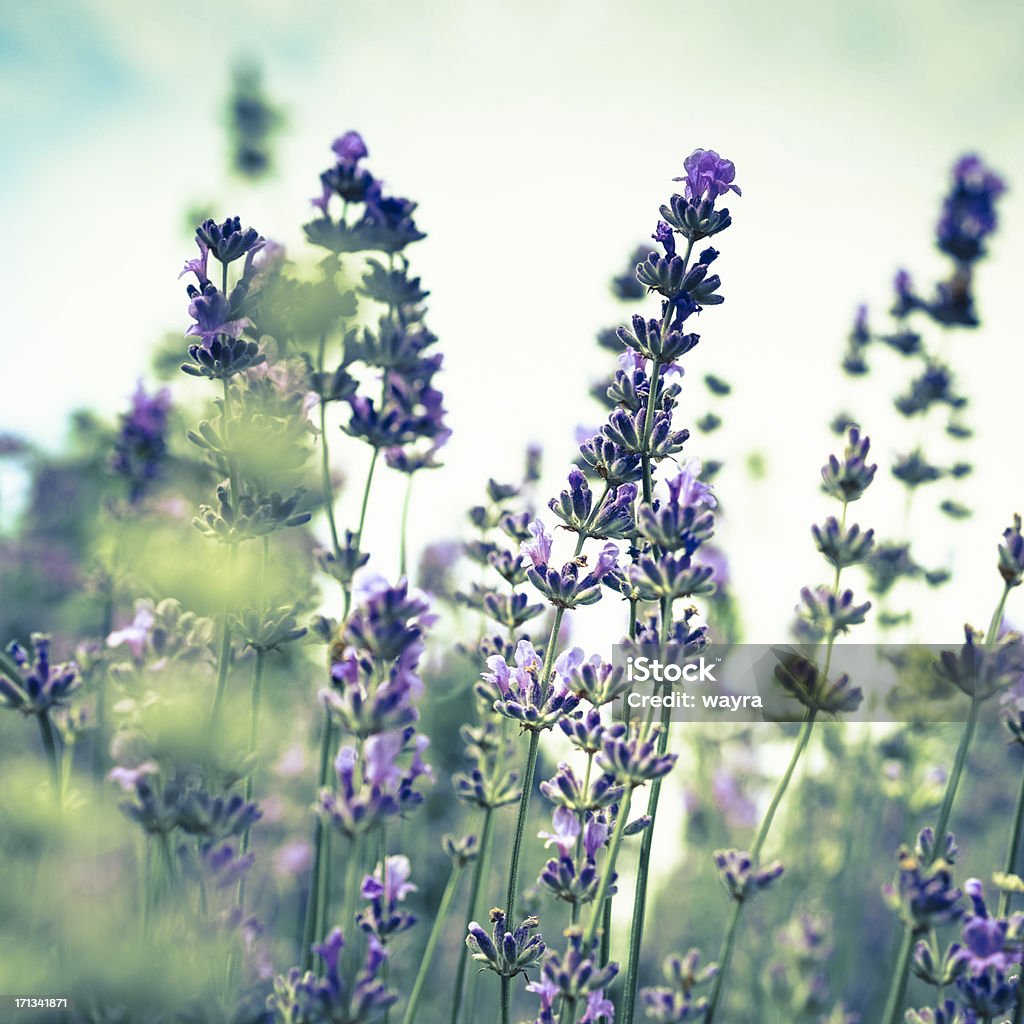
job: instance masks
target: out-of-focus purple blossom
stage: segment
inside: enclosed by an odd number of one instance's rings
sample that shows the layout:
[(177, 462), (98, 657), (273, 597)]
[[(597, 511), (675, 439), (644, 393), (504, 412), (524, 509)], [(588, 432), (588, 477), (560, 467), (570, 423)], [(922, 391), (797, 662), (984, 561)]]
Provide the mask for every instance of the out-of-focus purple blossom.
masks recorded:
[(275, 978), (273, 994), (267, 998), (267, 1008), (280, 1020), (302, 1024), (325, 1024), (337, 1021), (368, 1022), (377, 1019), (398, 1000), (398, 994), (388, 990), (381, 977), (388, 952), (373, 934), (368, 938), (366, 958), (350, 994), (341, 975), (341, 954), (344, 944), (341, 929), (335, 928), (322, 944), (313, 948), (323, 961), (323, 976), (308, 971), (303, 974), (299, 968), (292, 968), (287, 975)]
[(918, 849), (913, 851), (904, 846), (898, 850), (899, 874), (896, 884), (887, 884), (883, 889), (883, 895), (888, 905), (899, 914), (906, 927), (916, 932), (923, 932), (940, 925), (959, 920), (963, 914), (961, 903), (962, 891), (954, 886), (948, 860), (940, 858), (931, 863), (931, 830), (924, 830), (919, 838)]
[(742, 791), (736, 774), (723, 767), (716, 770), (712, 782), (712, 795), (715, 803), (725, 818), (727, 824), (734, 828), (753, 828), (758, 822), (757, 804)]
[(222, 890), (234, 887), (250, 871), (255, 860), (255, 853), (244, 854), (237, 850), (234, 844), (228, 842), (219, 844), (207, 841), (201, 843), (197, 854), (188, 844), (180, 844), (178, 853), (184, 875), (212, 889)]
[(785, 871), (781, 862), (775, 861), (763, 866), (755, 864), (747, 852), (736, 849), (721, 849), (714, 852), (714, 859), (720, 880), (734, 900), (743, 901), (774, 884)]
[(112, 632), (107, 638), (106, 643), (109, 648), (116, 648), (123, 645), (127, 646), (136, 662), (141, 662), (144, 658), (156, 621), (155, 609), (151, 600), (141, 599), (136, 602), (134, 618), (130, 624)]
[(557, 986), (545, 978), (526, 984), (526, 990), (538, 996), (540, 1002), (539, 1013), (532, 1024), (555, 1024), (554, 1003), (559, 994)]
[[(361, 762), (354, 747), (343, 745), (334, 761), (339, 783), (335, 792), (326, 789), (321, 792), (316, 810), (329, 824), (352, 837), (377, 827), (389, 819), (406, 812), (422, 803), (423, 797), (414, 786), (420, 778), (432, 778), (431, 770), (422, 759), (422, 753), (429, 742), (426, 737), (418, 736), (411, 727), (402, 732), (403, 744), (401, 751), (395, 754), (395, 768), (390, 765), (391, 749), (386, 740), (379, 741), (381, 745), (373, 754), (376, 764), (370, 769), (365, 758)], [(373, 782), (369, 779), (369, 771), (380, 781)], [(400, 755), (402, 769), (397, 771), (397, 759)]]
[(339, 163), (354, 165), (368, 156), (368, 150), (362, 136), (356, 131), (350, 130), (334, 140), (331, 147), (338, 159)]
[(343, 637), (344, 642), (379, 659), (390, 661), (415, 650), (417, 661), (422, 648), (420, 641), (424, 630), (437, 619), (431, 612), (430, 602), (426, 595), (410, 587), (405, 579), (393, 586), (377, 581), (372, 592), (365, 591), (360, 605), (347, 620)]
[(18, 642), (11, 642), (6, 651), (18, 672), (4, 672), (0, 665), (0, 700), (4, 706), (27, 714), (44, 715), (54, 708), (65, 706), (71, 694), (81, 686), (81, 679), (75, 662), (52, 664), (50, 658), (50, 635), (36, 633), (31, 635), (32, 657)]
[(272, 858), (274, 873), (280, 878), (293, 878), (301, 875), (308, 871), (312, 863), (313, 853), (311, 845), (306, 840), (293, 840), (285, 844), (276, 850)]
[(169, 390), (164, 388), (152, 395), (147, 394), (140, 380), (133, 396), (131, 410), (123, 415), (111, 458), (111, 469), (128, 482), (130, 501), (135, 502), (141, 499), (149, 485), (160, 477), (167, 451), (166, 436), (171, 399)]
[(601, 1020), (610, 1022), (614, 1020), (615, 1006), (611, 1001), (605, 997), (603, 989), (591, 991), (587, 996), (585, 1013), (579, 1018), (579, 1024), (598, 1024)]
[(968, 154), (958, 160), (953, 167), (953, 185), (945, 199), (937, 229), (938, 247), (958, 261), (971, 262), (985, 255), (984, 242), (997, 228), (996, 200), (1004, 193), (1006, 186), (1002, 179), (987, 167), (977, 154)]
[(998, 552), (1000, 573), (1008, 587), (1018, 587), (1024, 580), (1024, 534), (1022, 534), (1022, 522), (1020, 514), (1014, 514), (1012, 525), (1003, 532), (1003, 541), (999, 546)]

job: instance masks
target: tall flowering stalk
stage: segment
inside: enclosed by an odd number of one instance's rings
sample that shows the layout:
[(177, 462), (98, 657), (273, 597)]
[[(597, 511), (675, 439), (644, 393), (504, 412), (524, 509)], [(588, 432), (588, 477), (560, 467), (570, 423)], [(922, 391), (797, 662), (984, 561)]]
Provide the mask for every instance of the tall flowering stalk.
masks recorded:
[[(914, 860), (913, 869), (924, 872), (926, 881), (944, 870), (944, 862), (951, 860), (946, 852), (954, 845), (947, 830), (965, 769), (983, 703), (1018, 681), (1024, 669), (1024, 651), (1019, 634), (1001, 631), (1008, 594), (1024, 577), (1024, 547), (1020, 540), (1019, 517), (1015, 517), (1014, 524), (1004, 534), (1004, 543), (999, 546), (998, 569), (1004, 586), (986, 634), (965, 625), (965, 643), (958, 652), (945, 651), (935, 669), (939, 676), (962, 691), (971, 700), (948, 779), (934, 830), (929, 830), (930, 840)], [(930, 921), (912, 910), (901, 912), (903, 933), (895, 961), (883, 1020), (885, 1024), (898, 1024), (902, 1013), (905, 993), (915, 945), (930, 928)], [(901, 880), (907, 870), (902, 864), (907, 859), (901, 852)]]
[[(959, 331), (976, 329), (981, 325), (974, 294), (976, 270), (987, 255), (988, 242), (998, 228), (997, 205), (1006, 188), (1004, 181), (974, 153), (959, 158), (952, 168), (950, 189), (944, 197), (934, 236), (937, 249), (950, 261), (949, 273), (927, 290), (915, 285), (909, 273), (902, 269), (895, 275), (890, 327), (884, 330), (873, 328), (867, 307), (859, 306), (842, 363), (844, 371), (853, 378), (866, 377), (874, 371), (868, 355), (879, 347), (892, 351), (913, 374), (904, 388), (893, 395), (893, 406), (909, 425), (920, 424), (914, 448), (895, 457), (890, 470), (906, 492), (905, 514), (908, 527), (911, 507), (919, 490), (934, 491), (947, 480), (955, 486), (972, 474), (972, 463), (961, 456), (946, 464), (947, 455), (938, 462), (925, 451), (920, 436), (924, 424), (939, 417), (944, 435), (954, 445), (962, 445), (974, 435), (967, 421), (970, 405), (969, 396), (963, 392), (945, 350)], [(920, 580), (935, 588), (950, 581), (949, 568), (922, 566), (909, 535), (880, 541), (867, 565), (871, 580), (871, 593), (885, 599), (899, 580)], [(950, 521), (959, 522), (971, 516), (971, 509), (956, 500), (955, 491), (948, 491), (937, 507)], [(882, 628), (890, 629), (911, 620), (911, 613), (884, 608), (877, 617)], [(837, 417), (835, 426), (841, 431), (851, 418), (844, 412)], [(927, 327), (942, 331), (938, 344), (929, 337)]]
[(750, 897), (773, 884), (784, 871), (780, 861), (763, 864), (761, 859), (772, 825), (801, 759), (808, 746), (816, 720), (822, 714), (834, 716), (857, 709), (864, 695), (843, 675), (834, 680), (829, 675), (836, 638), (864, 620), (871, 603), (857, 604), (851, 590), (840, 590), (841, 571), (868, 559), (874, 542), (873, 531), (847, 525), (847, 506), (860, 499), (873, 481), (877, 467), (867, 462), (870, 443), (855, 427), (850, 429), (843, 457), (831, 456), (822, 470), (823, 489), (842, 506), (841, 518), (829, 517), (823, 525), (811, 528), (816, 546), (833, 570), (831, 586), (803, 589), (798, 610), (810, 640), (825, 645), (821, 666), (800, 655), (780, 662), (775, 671), (779, 683), (803, 707), (803, 720), (790, 759), (773, 793), (749, 852), (731, 849), (714, 853), (719, 876), (732, 900), (705, 1012), (706, 1024), (711, 1024), (719, 1009), (732, 961), (744, 907)]
[[(563, 528), (578, 535), (570, 562), (555, 562), (553, 539), (540, 519), (530, 525), (530, 539), (521, 544), (529, 581), (554, 608), (552, 628), (542, 651), (521, 640), (513, 656), (493, 655), (483, 678), (495, 711), (530, 733), (518, 819), (513, 838), (504, 908), (491, 911), (492, 931), (472, 922), (467, 943), (476, 959), (500, 978), (502, 1024), (511, 1019), (511, 980), (542, 959), (544, 980), (529, 987), (541, 998), (541, 1019), (573, 1020), (579, 1007), (585, 1006), (581, 1021), (607, 1019), (611, 1006), (602, 993), (619, 969), (602, 955), (603, 926), (613, 889), (615, 863), (624, 838), (648, 828), (647, 816), (631, 824), (628, 817), (633, 790), (663, 777), (676, 761), (667, 751), (666, 729), (650, 721), (606, 725), (599, 710), (623, 691), (610, 666), (590, 660), (578, 648), (558, 656), (559, 633), (565, 612), (597, 601), (606, 585), (635, 603), (654, 602), (658, 609), (643, 639), (681, 643), (691, 654), (706, 643), (703, 629), (672, 621), (673, 602), (680, 597), (709, 593), (709, 571), (692, 558), (713, 530), (708, 489), (699, 481), (699, 463), (690, 464), (667, 484), (666, 495), (654, 504), (655, 466), (680, 451), (688, 435), (671, 423), (681, 386), (670, 381), (681, 357), (698, 343), (698, 336), (686, 331), (685, 322), (704, 306), (721, 302), (719, 278), (708, 271), (718, 252), (706, 248), (692, 267), (688, 263), (695, 242), (725, 229), (731, 221), (727, 209), (715, 210), (715, 200), (734, 187), (732, 164), (712, 152), (698, 151), (686, 160), (685, 195), (672, 196), (655, 235), (663, 253), (651, 252), (636, 270), (638, 282), (664, 297), (661, 319), (635, 318), (619, 335), (627, 350), (609, 393), (614, 407), (603, 430), (581, 446), (582, 464), (602, 485), (594, 492), (584, 471), (573, 469), (566, 489), (548, 503)], [(560, 856), (547, 864), (540, 883), (570, 905), (574, 922), (583, 903), (591, 903), (589, 920), (570, 929), (567, 952), (547, 955), (533, 916), (515, 928), (520, 865), (541, 733), (557, 725), (588, 758), (583, 781), (567, 763), (541, 789), (556, 806), (548, 842), (557, 844)], [(620, 566), (616, 540), (633, 541), (637, 553), (632, 565)], [(592, 565), (583, 548), (590, 539), (606, 541)], [(676, 234), (687, 239), (685, 256), (676, 253)], [(585, 716), (577, 707), (583, 699), (594, 706)]]
[[(407, 501), (414, 473), (438, 466), (437, 452), (451, 434), (444, 422), (443, 398), (433, 381), (441, 365), (441, 356), (428, 351), (438, 340), (424, 325), (423, 291), (419, 278), (411, 277), (405, 248), (424, 237), (413, 219), (416, 203), (385, 193), (383, 184), (362, 164), (369, 154), (361, 135), (350, 130), (332, 144), (337, 163), (321, 175), (321, 195), (312, 201), (319, 215), (305, 227), (308, 240), (333, 254), (321, 263), (323, 304), (329, 316), (320, 324), (315, 356), (308, 355), (320, 409), (321, 474), (325, 509), (330, 529), (331, 547), (320, 559), (322, 569), (341, 583), (344, 620), (350, 615), (354, 574), (369, 560), (362, 543), (372, 484), (382, 451), (389, 466), (408, 476)], [(330, 403), (347, 403), (350, 413), (345, 432), (370, 446), (371, 454), (355, 529), (340, 535), (335, 519), (326, 412)], [(355, 306), (337, 295), (335, 282), (342, 256), (386, 253), (387, 265), (374, 258), (366, 259), (359, 295), (385, 310), (375, 325), (343, 331), (341, 360), (332, 371), (327, 366), (327, 338), (338, 316), (353, 314)], [(315, 828), (313, 869), (302, 944), (304, 964), (308, 968), (313, 940), (324, 932), (329, 898), (330, 836), (318, 819)], [(324, 719), (317, 784), (321, 789), (329, 782), (329, 766), (337, 738), (330, 716)], [(399, 556), (403, 574), (406, 560), (404, 524)]]
[[(684, 161), (683, 195), (675, 194), (664, 207), (654, 237), (665, 249), (665, 259), (652, 252), (636, 269), (637, 282), (664, 296), (661, 323), (648, 322), (646, 335), (658, 343), (640, 345), (642, 317), (633, 316), (633, 333), (619, 331), (620, 339), (651, 361), (652, 395), (662, 375), (700, 339), (696, 334), (681, 334), (676, 326), (701, 307), (721, 303), (719, 275), (709, 275), (707, 269), (719, 254), (714, 248), (705, 249), (692, 269), (688, 264), (695, 243), (725, 230), (732, 223), (728, 209), (714, 209), (718, 199), (741, 189), (734, 184), (735, 166), (712, 151), (697, 150)], [(705, 565), (698, 568), (690, 563), (696, 550), (711, 538), (712, 519), (707, 510), (717, 506), (706, 485), (699, 483), (700, 464), (670, 485), (670, 505), (655, 516), (653, 499), (652, 452), (641, 456), (643, 499), (649, 507), (639, 509), (637, 539), (646, 541), (648, 549), (630, 568), (630, 587), (623, 591), (631, 601), (630, 634), (638, 636), (637, 610), (642, 600), (658, 601), (661, 627), (647, 642), (674, 643), (699, 650), (687, 625), (676, 633), (671, 620), (674, 602), (681, 597), (714, 594), (713, 570)], [(632, 1019), (636, 999), (641, 945), (645, 922), (649, 868), (662, 781), (652, 782), (647, 811), (650, 823), (642, 838), (633, 907), (623, 1005), (627, 1019)], [(657, 750), (666, 754), (671, 714), (666, 707), (663, 711)], [(653, 400), (648, 400), (643, 433), (646, 448), (654, 438)], [(675, 233), (686, 239), (685, 255), (681, 260), (676, 254)]]

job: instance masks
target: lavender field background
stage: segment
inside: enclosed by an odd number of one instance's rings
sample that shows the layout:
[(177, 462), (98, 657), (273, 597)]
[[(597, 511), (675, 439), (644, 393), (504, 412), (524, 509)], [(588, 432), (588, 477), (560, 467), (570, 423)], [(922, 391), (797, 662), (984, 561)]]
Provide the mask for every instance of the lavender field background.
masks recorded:
[[(32, 4), (0, 14), (3, 270), (8, 300), (0, 424), (0, 640), (17, 642), (0, 666), (0, 994), (71, 994), (75, 1010), (38, 1009), (35, 1019), (98, 1021), (715, 1021), (959, 1024), (1019, 1020), (1021, 775), (1020, 536), (1018, 279), (1024, 251), (1021, 12), (1015, 4), (717, 5), (526, 4), (232, 4), (127, 10), (116, 3)], [(841, 721), (854, 699), (819, 661), (795, 684), (793, 724), (613, 725), (611, 645), (626, 635), (696, 653), (717, 643), (934, 643), (958, 653), (937, 675), (960, 692), (953, 722), (923, 725), (934, 667), (906, 666), (912, 701), (869, 725)], [(564, 760), (612, 794), (566, 802)], [(232, 340), (235, 366), (208, 360)]]

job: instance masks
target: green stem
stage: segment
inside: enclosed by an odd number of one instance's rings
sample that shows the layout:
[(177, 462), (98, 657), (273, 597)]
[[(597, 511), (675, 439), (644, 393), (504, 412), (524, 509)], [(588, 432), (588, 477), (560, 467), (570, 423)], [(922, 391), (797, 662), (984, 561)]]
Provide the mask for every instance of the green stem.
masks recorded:
[(891, 988), (888, 996), (883, 1020), (889, 1024), (898, 1024), (902, 1017), (902, 1007), (908, 981), (909, 968), (915, 940), (914, 932), (909, 928), (904, 928), (896, 963), (896, 968)]
[[(312, 946), (317, 939), (320, 893), (327, 856), (327, 841), (328, 831), (321, 817), (317, 814), (314, 819), (314, 859), (312, 867), (300, 955), (303, 972), (311, 969), (313, 957)], [(333, 723), (329, 713), (325, 711), (321, 742), (318, 775), (317, 798), (327, 784), (333, 738)]]
[(500, 1024), (510, 1024), (510, 1007), (511, 1005), (510, 978), (504, 976), (501, 977), (500, 996)]
[(592, 912), (583, 940), (583, 949), (588, 951), (597, 936), (598, 928), (603, 916), (603, 909), (614, 872), (615, 862), (627, 822), (634, 783), (628, 783), (623, 794), (603, 867), (601, 879), (592, 907)]
[(413, 1024), (422, 992), (426, 982), (437, 946), (452, 908), (462, 870), (458, 864), (454, 864), (434, 919), (433, 926), (425, 948), (409, 999), (402, 1024)]
[(641, 445), (642, 471), (643, 475), (642, 484), (643, 503), (651, 505), (653, 492), (653, 476), (649, 449), (658, 389), (662, 367), (660, 362), (654, 360), (645, 415)]
[[(475, 862), (465, 923), (462, 933), (463, 940), (467, 936), (470, 923), (476, 919), (480, 893), (486, 870), (494, 828), (494, 809), (489, 807), (485, 809), (478, 858)], [(455, 982), (449, 1024), (458, 1024), (466, 978), (466, 967), (469, 952), (466, 942), (462, 940)]]
[[(657, 778), (653, 783), (649, 796), (647, 813), (651, 821), (643, 833), (639, 858), (630, 932), (629, 955), (623, 993), (623, 1006), (622, 1021), (629, 1022), (633, 1020), (638, 983), (640, 950), (644, 928), (650, 863), (662, 780)], [(658, 756), (663, 757), (667, 750), (670, 712), (667, 708), (662, 711), (662, 731), (658, 738)]]
[(407, 573), (407, 530), (413, 482), (413, 474), (409, 472), (406, 484), (402, 508), (400, 534), (400, 556), (399, 575), (404, 577)]
[[(639, 971), (639, 959), (645, 920), (650, 861), (662, 782), (660, 778), (653, 781), (649, 795), (647, 812), (651, 820), (642, 837), (632, 914), (629, 944), (629, 953), (623, 998), (623, 1020), (632, 1021), (634, 1013)], [(672, 624), (672, 600), (662, 599), (661, 609), (660, 642), (664, 647)], [(664, 707), (661, 718), (661, 732), (658, 738), (657, 753), (662, 758), (667, 752), (671, 710)]]
[[(261, 648), (256, 651), (251, 687), (249, 753), (250, 758), (254, 757), (258, 746), (259, 716), (267, 651)], [(245, 801), (250, 804), (254, 799), (256, 769), (253, 764), (246, 779), (245, 788)], [(242, 835), (241, 852), (243, 856), (249, 851), (251, 843), (251, 827), (247, 827)], [(239, 880), (237, 902), (239, 907), (244, 906), (245, 876)]]
[[(211, 749), (219, 731), (224, 699), (232, 652), (232, 633), (229, 621), (230, 611), (230, 600), (226, 597), (221, 619), (221, 642), (219, 654), (216, 688), (209, 726), (208, 742), (207, 747)], [(238, 546), (233, 544), (229, 547), (228, 580), (233, 582), (234, 574), (233, 570)]]
[(37, 714), (41, 736), (51, 771), (54, 795), (58, 808), (61, 806), (62, 800), (61, 770), (60, 755), (55, 732), (47, 710)]
[(356, 533), (357, 541), (361, 541), (365, 523), (371, 486), (380, 452), (380, 448), (374, 447), (373, 452), (364, 487), (361, 504), (360, 516)]
[[(961, 735), (954, 762), (948, 779), (935, 830), (931, 864), (940, 857), (945, 848), (945, 837), (978, 720), (981, 704), (980, 700), (972, 698), (969, 713)], [(905, 929), (887, 1000), (884, 1020), (885, 1024), (899, 1024), (901, 1016), (913, 941), (913, 934), (910, 929)], [(1000, 629), (1010, 586), (1005, 584), (1001, 596), (989, 625), (984, 642), (988, 645), (996, 640)]]
[(326, 425), (326, 401), (324, 391), (325, 354), (326, 334), (321, 334), (318, 352), (318, 379), (320, 383), (319, 407), (321, 462), (321, 470), (324, 508), (327, 516), (333, 547), (333, 553), (336, 559), (340, 558), (340, 548), (338, 531), (335, 517), (333, 488), (330, 472), (330, 457)]
[[(785, 772), (776, 787), (749, 854), (750, 859), (755, 868), (758, 864), (761, 851), (768, 837), (774, 818), (788, 788), (800, 759), (807, 747), (812, 734), (816, 713), (810, 709), (804, 718), (798, 738)], [(734, 951), (736, 938), (744, 904), (743, 899), (734, 899), (717, 961), (719, 970), (714, 980), (707, 1011), (705, 1024), (711, 1024), (720, 1002), (724, 984)]]
[(509, 929), (514, 929), (514, 913), (517, 894), (520, 859), (531, 795), (535, 776), (540, 733), (534, 729), (530, 735), (530, 740), (524, 773), (516, 829), (513, 840), (508, 882), (506, 904), (506, 924)]

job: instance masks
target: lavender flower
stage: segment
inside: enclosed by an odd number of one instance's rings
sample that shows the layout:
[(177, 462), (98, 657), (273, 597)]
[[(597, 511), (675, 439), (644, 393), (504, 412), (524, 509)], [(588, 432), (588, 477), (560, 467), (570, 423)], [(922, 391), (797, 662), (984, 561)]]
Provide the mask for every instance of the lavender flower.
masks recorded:
[(45, 716), (53, 709), (67, 705), (69, 697), (82, 685), (77, 666), (74, 662), (52, 664), (50, 658), (50, 635), (35, 633), (31, 635), (32, 657), (18, 642), (12, 642), (6, 650), (18, 672), (0, 671), (0, 699), (5, 707), (17, 710), (26, 715)]
[(633, 787), (663, 777), (673, 768), (678, 755), (658, 753), (658, 737), (662, 727), (656, 726), (650, 730), (645, 738), (630, 736), (627, 726), (622, 723), (615, 723), (606, 730), (602, 743), (602, 750), (597, 756), (597, 763), (623, 785)]
[(842, 459), (830, 455), (827, 465), (821, 470), (825, 491), (840, 501), (847, 503), (858, 500), (873, 481), (878, 465), (866, 463), (870, 445), (870, 438), (861, 437), (858, 427), (849, 428), (847, 445)]
[(898, 851), (899, 875), (895, 885), (890, 884), (883, 888), (883, 896), (891, 908), (899, 913), (906, 927), (914, 934), (920, 935), (939, 925), (957, 920), (964, 914), (960, 902), (963, 893), (955, 887), (946, 861), (940, 859), (933, 862), (922, 855), (929, 848), (919, 842), (919, 849), (913, 852), (904, 846)]
[(550, 728), (562, 718), (572, 712), (578, 704), (578, 698), (570, 692), (561, 675), (557, 673), (551, 681), (542, 681), (542, 661), (531, 643), (521, 639), (516, 648), (513, 667), (503, 657), (495, 655), (487, 659), (488, 672), (482, 675), (482, 682), (477, 684), (477, 692), (485, 700), (489, 701), (497, 713), (519, 722), (522, 728), (532, 731), (540, 731)]
[(1005, 530), (1003, 536), (1003, 542), (999, 547), (999, 570), (1008, 587), (1018, 587), (1024, 579), (1024, 536), (1021, 531), (1022, 524), (1021, 515), (1014, 515), (1012, 525)]
[(506, 930), (506, 917), (504, 911), (496, 908), (490, 911), (490, 920), (493, 926), (490, 936), (476, 921), (470, 923), (466, 944), (470, 951), (473, 959), (482, 965), (482, 969), (491, 971), (503, 978), (510, 979), (539, 965), (546, 948), (540, 933), (533, 934), (540, 923), (537, 917), (528, 917), (513, 931)]
[(430, 768), (422, 761), (422, 752), (428, 742), (425, 737), (416, 738), (411, 728), (399, 734), (402, 743), (396, 745), (392, 736), (385, 734), (367, 740), (368, 751), (361, 762), (354, 747), (346, 746), (341, 747), (335, 762), (338, 784), (336, 792), (326, 789), (321, 792), (316, 809), (324, 820), (347, 835), (354, 836), (378, 827), (392, 817), (405, 813), (422, 803), (423, 797), (414, 787), (420, 777), (430, 777)]
[(240, 218), (236, 216), (228, 218), (219, 224), (212, 219), (205, 220), (196, 230), (196, 240), (202, 253), (204, 245), (217, 260), (226, 265), (247, 254), (254, 253), (264, 246), (265, 241), (254, 228), (242, 229)]
[(1018, 913), (1010, 920), (990, 916), (985, 902), (981, 881), (970, 878), (965, 884), (965, 891), (971, 901), (973, 910), (966, 916), (962, 930), (963, 944), (951, 946), (949, 964), (959, 975), (955, 981), (957, 997), (965, 1007), (983, 1017), (990, 1017), (1005, 1012), (1015, 1005), (1019, 989), (1019, 977), (1010, 977), (1010, 972), (1016, 970), (1021, 960), (1021, 932), (1022, 916)]
[(322, 945), (315, 946), (314, 951), (322, 958), (324, 974), (320, 977), (310, 970), (304, 974), (297, 968), (292, 968), (286, 976), (278, 976), (274, 983), (274, 992), (267, 1000), (267, 1007), (278, 1024), (337, 1024), (340, 1020), (348, 1024), (365, 1024), (378, 1018), (398, 1000), (398, 994), (389, 990), (381, 977), (388, 953), (374, 935), (369, 937), (365, 962), (350, 992), (341, 975), (341, 954), (344, 942), (341, 930), (335, 927)]
[(668, 986), (643, 989), (640, 994), (648, 1019), (664, 1024), (683, 1024), (690, 1021), (699, 1022), (704, 1020), (708, 1002), (706, 997), (693, 995), (696, 989), (709, 983), (717, 976), (718, 968), (715, 963), (700, 967), (700, 951), (692, 949), (684, 956), (671, 955), (663, 962), (663, 974)]
[(720, 880), (733, 899), (739, 902), (743, 902), (776, 882), (784, 872), (784, 868), (780, 861), (774, 861), (765, 866), (755, 865), (747, 852), (734, 849), (722, 849), (715, 851), (714, 858)]
[(615, 775), (610, 772), (603, 772), (585, 788), (582, 781), (578, 778), (571, 765), (566, 762), (560, 762), (556, 773), (551, 779), (540, 782), (540, 790), (549, 802), (578, 812), (595, 811), (618, 803), (623, 794), (623, 788), (618, 783)]
[(152, 395), (146, 393), (140, 380), (133, 396), (131, 410), (122, 416), (119, 431), (111, 458), (111, 467), (115, 473), (124, 478), (128, 486), (128, 499), (132, 505), (140, 501), (148, 489), (161, 475), (167, 451), (166, 438), (168, 416), (171, 403), (169, 390), (165, 388)]
[(1005, 192), (1005, 184), (1000, 177), (984, 165), (980, 157), (975, 154), (969, 154), (959, 159), (953, 169), (953, 185), (943, 204), (942, 213), (936, 229), (939, 248), (958, 261), (969, 263), (979, 259), (985, 254), (984, 244), (987, 237), (995, 231), (997, 224), (995, 201)]
[(974, 701), (983, 701), (1017, 682), (1024, 673), (1024, 644), (1020, 635), (1013, 632), (1004, 633), (994, 644), (983, 644), (984, 634), (965, 625), (965, 642), (958, 652), (943, 651), (935, 667), (936, 676), (952, 683)]
[(358, 913), (356, 919), (360, 927), (384, 943), (392, 936), (413, 927), (418, 919), (413, 915), (401, 910), (399, 906), (409, 893), (416, 891), (417, 887), (409, 881), (411, 866), (408, 858), (400, 855), (387, 856), (383, 866), (379, 863), (373, 873), (364, 877), (360, 891), (361, 898), (369, 902), (368, 907)]
[(567, 947), (564, 953), (550, 952), (541, 967), (542, 975), (550, 984), (556, 987), (562, 999), (578, 1002), (594, 994), (598, 994), (599, 1000), (603, 999), (603, 990), (615, 979), (620, 967), (616, 962), (601, 964), (597, 943), (587, 948), (582, 927), (571, 927), (566, 930)]

